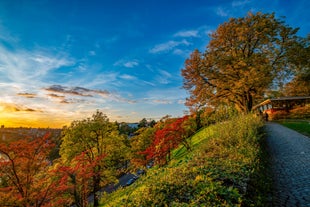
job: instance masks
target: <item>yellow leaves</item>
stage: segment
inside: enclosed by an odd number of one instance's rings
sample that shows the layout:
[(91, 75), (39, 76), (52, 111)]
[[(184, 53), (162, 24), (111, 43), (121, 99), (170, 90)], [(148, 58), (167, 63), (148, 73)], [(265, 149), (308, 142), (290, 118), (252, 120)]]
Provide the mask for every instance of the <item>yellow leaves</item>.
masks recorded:
[(195, 178), (195, 183), (197, 183), (204, 180), (204, 177), (201, 175), (197, 175)]

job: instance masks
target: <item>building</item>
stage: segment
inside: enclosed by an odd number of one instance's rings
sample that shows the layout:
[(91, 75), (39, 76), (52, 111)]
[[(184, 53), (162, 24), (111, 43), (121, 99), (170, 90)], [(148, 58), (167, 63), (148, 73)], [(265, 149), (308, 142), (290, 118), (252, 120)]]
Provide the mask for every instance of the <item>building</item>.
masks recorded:
[(292, 110), (309, 105), (310, 105), (310, 96), (307, 96), (303, 97), (282, 97), (278, 98), (268, 99), (253, 107), (253, 111), (257, 111), (261, 114), (267, 114), (272, 117), (272, 115), (277, 114), (275, 113), (289, 114)]

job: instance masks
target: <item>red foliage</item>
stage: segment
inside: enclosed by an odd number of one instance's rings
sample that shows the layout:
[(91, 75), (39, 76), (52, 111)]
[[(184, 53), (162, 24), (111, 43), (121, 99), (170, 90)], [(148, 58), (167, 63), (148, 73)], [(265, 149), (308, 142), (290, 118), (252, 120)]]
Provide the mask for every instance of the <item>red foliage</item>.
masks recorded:
[(53, 205), (57, 206), (66, 205), (71, 205), (74, 203), (81, 207), (86, 207), (88, 203), (88, 195), (91, 193), (92, 179), (98, 173), (96, 168), (105, 156), (106, 155), (96, 157), (94, 160), (89, 160), (87, 155), (88, 154), (84, 152), (77, 156), (76, 156), (70, 164), (70, 166), (65, 166), (61, 165), (55, 170), (55, 174), (57, 178), (57, 186), (56, 190), (58, 194), (57, 198), (55, 200)]
[(9, 205), (20, 206), (45, 206), (51, 198), (54, 185), (48, 174), (48, 171), (51, 164), (48, 158), (48, 156), (55, 144), (49, 139), (50, 135), (48, 132), (45, 136), (38, 138), (27, 138), (6, 144), (0, 144), (0, 176), (5, 184), (0, 187), (0, 203), (4, 202)]
[(187, 126), (189, 118), (189, 116), (184, 116), (184, 117), (176, 119), (172, 121), (171, 120), (167, 122), (167, 123), (162, 129), (158, 129), (155, 133), (155, 137), (151, 145), (143, 152), (140, 153), (142, 154), (146, 154), (148, 160), (154, 160), (156, 164), (162, 165), (167, 163), (171, 158), (171, 151), (177, 147), (178, 147), (180, 143), (185, 142), (185, 141), (189, 134), (188, 131), (189, 131)]

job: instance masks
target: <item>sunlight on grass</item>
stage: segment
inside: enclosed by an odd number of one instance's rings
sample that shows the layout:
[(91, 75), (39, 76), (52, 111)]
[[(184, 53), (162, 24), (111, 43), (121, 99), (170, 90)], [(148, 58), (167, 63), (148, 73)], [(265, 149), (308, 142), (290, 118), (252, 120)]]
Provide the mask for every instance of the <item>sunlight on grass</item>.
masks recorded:
[[(209, 138), (214, 134), (213, 127), (211, 126), (200, 129), (196, 134), (189, 138), (190, 139), (190, 143), (192, 148), (195, 148), (201, 144)], [(176, 149), (172, 152), (172, 156), (174, 160), (176, 160), (180, 159), (187, 154), (188, 154), (188, 152), (185, 147), (181, 145), (181, 146)]]

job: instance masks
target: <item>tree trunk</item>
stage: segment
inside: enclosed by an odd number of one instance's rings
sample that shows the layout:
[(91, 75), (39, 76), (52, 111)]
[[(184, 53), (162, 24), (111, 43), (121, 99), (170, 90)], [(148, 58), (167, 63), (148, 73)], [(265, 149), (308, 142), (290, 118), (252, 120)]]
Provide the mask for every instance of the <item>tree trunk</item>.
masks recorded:
[(244, 113), (248, 113), (251, 112), (253, 104), (253, 98), (251, 94), (249, 93), (251, 92), (244, 92), (242, 99), (242, 106), (240, 107)]
[(94, 204), (93, 206), (96, 207), (100, 206), (99, 205), (99, 199), (97, 193), (100, 189), (100, 176), (96, 174), (96, 175), (93, 176), (93, 182), (94, 182), (93, 186), (94, 184), (93, 188)]
[(202, 127), (201, 122), (201, 116), (202, 110), (197, 109), (199, 110), (196, 111), (196, 115), (195, 122), (196, 120), (197, 130), (198, 130)]
[(251, 112), (253, 104), (253, 99), (252, 95), (248, 92), (247, 93), (247, 100), (246, 109), (246, 113), (247, 113)]

